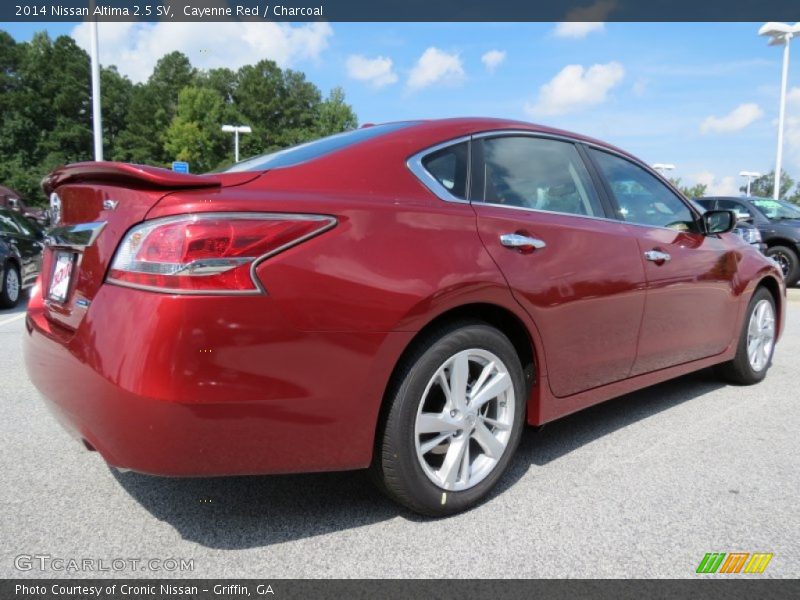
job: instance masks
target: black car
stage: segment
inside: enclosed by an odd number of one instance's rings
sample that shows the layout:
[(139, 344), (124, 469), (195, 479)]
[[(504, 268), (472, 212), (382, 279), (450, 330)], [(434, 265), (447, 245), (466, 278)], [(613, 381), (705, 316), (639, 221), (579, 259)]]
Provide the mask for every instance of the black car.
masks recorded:
[(0, 276), (0, 308), (11, 308), (17, 305), (24, 290), (32, 286), (41, 271), (44, 233), (38, 225), (15, 211), (0, 207)]
[(763, 241), (767, 246), (766, 254), (774, 259), (781, 267), (788, 287), (794, 285), (800, 280), (800, 207), (786, 201), (755, 197), (704, 197), (696, 200), (706, 209), (722, 209), (736, 211), (740, 217), (753, 223), (760, 231)]

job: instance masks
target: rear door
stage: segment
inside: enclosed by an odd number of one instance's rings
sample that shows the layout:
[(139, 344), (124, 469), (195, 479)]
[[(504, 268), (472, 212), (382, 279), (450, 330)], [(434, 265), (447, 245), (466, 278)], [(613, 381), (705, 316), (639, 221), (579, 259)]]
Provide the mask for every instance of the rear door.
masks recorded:
[(629, 235), (635, 236), (639, 245), (639, 254), (644, 262), (647, 284), (647, 296), (637, 356), (632, 376), (719, 354), (725, 350), (733, 338), (738, 311), (738, 298), (734, 291), (740, 255), (732, 233), (721, 236), (706, 236), (699, 231), (696, 214), (687, 203), (645, 167), (619, 155), (593, 148), (588, 151), (602, 176), (616, 213)]
[(522, 134), (476, 136), (472, 143), (471, 197), (482, 241), (508, 281), (516, 298), (533, 319), (543, 341), (550, 389), (556, 396), (563, 397), (626, 378), (633, 364), (644, 303), (644, 274), (636, 239), (623, 225), (609, 218), (608, 208), (598, 193), (578, 147), (570, 141)]

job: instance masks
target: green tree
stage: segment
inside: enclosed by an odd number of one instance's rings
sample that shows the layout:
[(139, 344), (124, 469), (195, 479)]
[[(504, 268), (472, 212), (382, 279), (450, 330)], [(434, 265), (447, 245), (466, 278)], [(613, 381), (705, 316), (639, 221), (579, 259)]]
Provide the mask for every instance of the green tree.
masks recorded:
[(190, 162), (192, 170), (200, 172), (208, 171), (217, 165), (223, 158), (223, 139), (220, 126), (224, 102), (219, 93), (214, 89), (188, 86), (180, 92), (175, 116), (166, 132), (164, 147), (165, 152), (176, 159)]
[(331, 91), (326, 99), (320, 104), (317, 119), (317, 135), (324, 136), (356, 128), (358, 124), (357, 118), (354, 112), (350, 106), (346, 104), (344, 92), (341, 87), (335, 87)]
[(125, 130), (128, 110), (133, 92), (134, 86), (128, 78), (120, 74), (115, 66), (101, 69), (101, 96), (102, 122), (104, 134), (104, 147), (110, 151), (116, 146), (120, 135)]
[[(300, 72), (280, 69), (274, 62), (266, 60), (234, 70), (222, 68), (198, 72), (183, 53), (173, 52), (160, 58), (146, 82), (134, 84), (110, 65), (101, 69), (104, 150), (107, 159), (164, 166), (176, 159), (188, 160), (196, 172), (228, 164), (232, 161), (231, 138), (219, 130), (223, 123), (247, 124), (253, 127), (253, 135), (242, 136), (242, 156), (258, 154), (355, 127), (358, 120), (340, 88), (334, 88), (324, 101), (319, 89)], [(44, 32), (36, 33), (29, 42), (17, 42), (8, 33), (0, 30), (0, 182), (15, 188), (30, 202), (47, 202), (39, 187), (42, 177), (58, 165), (92, 159), (92, 116), (89, 56), (67, 35), (52, 39)]]
[(707, 185), (698, 183), (693, 186), (685, 186), (681, 184), (681, 178), (670, 178), (669, 180), (674, 186), (680, 190), (682, 194), (688, 198), (692, 199), (701, 197), (705, 195), (707, 190)]
[(197, 73), (186, 56), (176, 51), (166, 55), (158, 61), (151, 76), (146, 83), (137, 85), (133, 90), (126, 118), (126, 127), (120, 132), (117, 146), (112, 153), (115, 160), (166, 166), (174, 158), (168, 156), (164, 148), (165, 134), (176, 113), (179, 93), (185, 87), (194, 83)]
[[(757, 178), (751, 182), (751, 196), (771, 198), (773, 196), (775, 176), (775, 171), (773, 170), (767, 174)], [(781, 180), (780, 193), (782, 198), (796, 198), (800, 197), (800, 189), (796, 189), (792, 193), (792, 189), (795, 183), (792, 177), (790, 177), (783, 168), (781, 171)], [(739, 188), (742, 193), (747, 193), (747, 188), (746, 184)]]

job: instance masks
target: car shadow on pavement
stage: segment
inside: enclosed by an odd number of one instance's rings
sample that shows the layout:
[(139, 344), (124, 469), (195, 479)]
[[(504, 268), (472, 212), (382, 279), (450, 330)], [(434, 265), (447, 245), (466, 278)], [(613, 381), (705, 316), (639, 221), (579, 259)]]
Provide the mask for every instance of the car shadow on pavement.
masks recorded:
[(727, 385), (715, 374), (713, 369), (709, 368), (634, 392), (602, 403), (549, 423), (523, 436), (514, 460), (492, 495), (501, 494), (525, 474), (532, 465), (542, 466), (598, 439), (685, 402), (699, 400), (704, 395)]
[[(126, 491), (155, 517), (170, 524), (186, 539), (210, 548), (237, 549), (260, 547), (368, 525), (399, 517), (414, 521), (426, 520), (392, 503), (373, 486), (366, 473), (361, 471), (296, 475), (181, 479), (157, 477), (111, 469), (112, 474)], [(597, 439), (684, 402), (693, 400), (724, 385), (707, 369), (621, 397), (558, 420), (538, 430), (527, 429), (510, 468), (490, 497), (501, 494), (527, 473), (532, 465), (544, 465)]]

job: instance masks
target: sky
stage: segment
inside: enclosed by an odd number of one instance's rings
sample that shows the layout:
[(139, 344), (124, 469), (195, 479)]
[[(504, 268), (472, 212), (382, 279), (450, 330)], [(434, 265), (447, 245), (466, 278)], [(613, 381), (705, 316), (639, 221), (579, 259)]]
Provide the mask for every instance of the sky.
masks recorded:
[[(183, 51), (197, 68), (236, 67), (269, 57), (280, 65), (301, 71), (325, 92), (340, 85), (361, 123), (460, 116), (493, 116), (531, 121), (596, 137), (621, 147), (650, 163), (672, 163), (677, 168), (669, 174), (686, 184), (707, 183), (709, 193), (738, 194), (742, 169), (766, 173), (775, 167), (782, 51), (757, 35), (759, 23), (284, 23), (100, 23), (100, 60), (103, 65), (113, 64), (134, 81), (145, 80), (159, 56), (174, 50)], [(790, 63), (783, 169), (800, 180), (800, 56), (795, 49)], [(89, 35), (85, 23), (0, 23), (17, 40), (29, 40), (35, 31), (46, 29), (51, 36), (70, 35), (88, 51)]]

